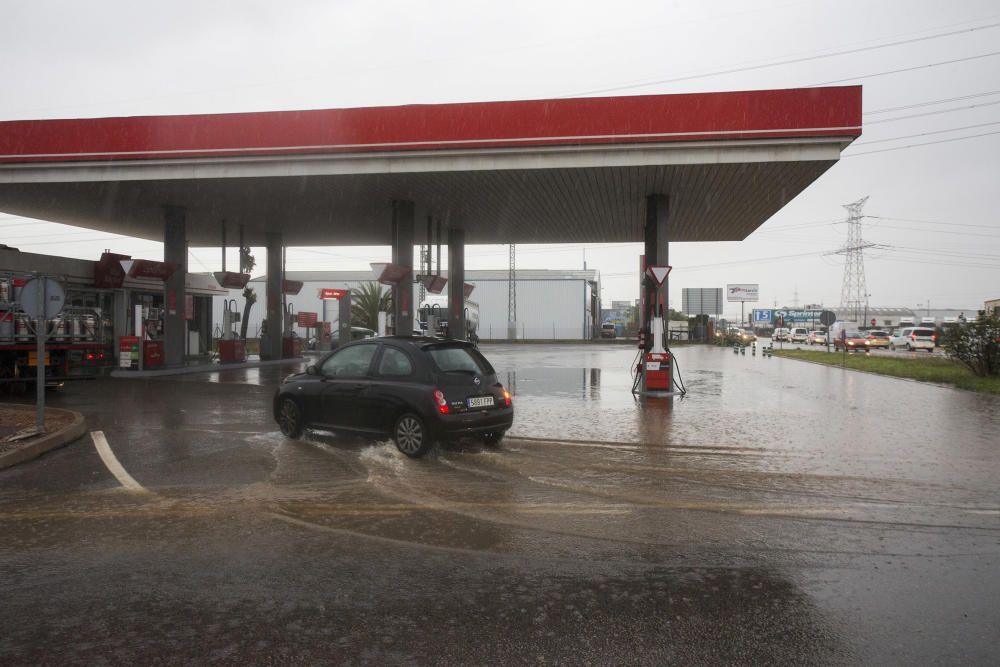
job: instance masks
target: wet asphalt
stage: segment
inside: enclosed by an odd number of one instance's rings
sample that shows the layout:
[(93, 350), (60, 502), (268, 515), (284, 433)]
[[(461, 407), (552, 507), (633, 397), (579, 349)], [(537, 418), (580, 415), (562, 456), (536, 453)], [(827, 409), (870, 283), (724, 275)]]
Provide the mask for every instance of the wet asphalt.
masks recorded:
[(295, 442), (281, 437), (269, 415), (270, 398), (280, 378), (303, 364), (144, 380), (109, 380), (74, 384), (48, 396), (51, 405), (79, 410), (104, 435), (122, 466), (146, 491), (127, 491), (109, 471), (89, 437), (0, 475), (0, 664), (792, 664), (997, 664), (1000, 650), (1000, 399), (957, 390), (704, 346), (677, 350), (688, 394), (682, 399), (637, 401), (630, 394), (633, 349), (620, 345), (482, 346), (515, 397), (515, 426), (498, 449), (469, 441), (439, 447), (425, 460), (408, 460), (389, 443), (319, 432)]

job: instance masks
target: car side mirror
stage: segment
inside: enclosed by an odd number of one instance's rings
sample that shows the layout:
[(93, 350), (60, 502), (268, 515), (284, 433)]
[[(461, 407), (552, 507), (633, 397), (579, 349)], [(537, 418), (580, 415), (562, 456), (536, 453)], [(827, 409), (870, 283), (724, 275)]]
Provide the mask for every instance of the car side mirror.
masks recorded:
[(306, 374), (308, 375), (317, 376), (321, 375), (319, 368), (315, 365), (309, 365), (306, 369)]

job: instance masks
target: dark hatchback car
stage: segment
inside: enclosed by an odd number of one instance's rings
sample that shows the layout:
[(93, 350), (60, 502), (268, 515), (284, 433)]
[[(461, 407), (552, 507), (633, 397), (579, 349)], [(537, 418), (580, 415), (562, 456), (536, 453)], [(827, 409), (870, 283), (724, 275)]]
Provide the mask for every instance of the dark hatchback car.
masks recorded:
[(421, 457), (437, 441), (471, 434), (480, 436), (488, 443), (497, 444), (513, 422), (512, 396), (500, 383), (492, 366), (471, 343), (435, 338), (399, 336), (368, 339), (344, 345), (307, 368), (306, 373), (288, 376), (273, 398), (273, 414), (284, 435), (296, 439), (309, 427), (384, 435), (391, 435), (400, 451), (411, 457)]

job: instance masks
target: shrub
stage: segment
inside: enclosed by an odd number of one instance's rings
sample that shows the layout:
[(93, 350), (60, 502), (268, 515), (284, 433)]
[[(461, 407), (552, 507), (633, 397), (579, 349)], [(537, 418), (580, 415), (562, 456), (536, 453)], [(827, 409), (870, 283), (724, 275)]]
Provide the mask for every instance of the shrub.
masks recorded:
[(1000, 375), (1000, 314), (995, 312), (988, 314), (984, 311), (980, 311), (976, 320), (949, 328), (944, 337), (944, 342), (948, 349), (949, 356), (969, 369), (975, 374), (982, 377)]

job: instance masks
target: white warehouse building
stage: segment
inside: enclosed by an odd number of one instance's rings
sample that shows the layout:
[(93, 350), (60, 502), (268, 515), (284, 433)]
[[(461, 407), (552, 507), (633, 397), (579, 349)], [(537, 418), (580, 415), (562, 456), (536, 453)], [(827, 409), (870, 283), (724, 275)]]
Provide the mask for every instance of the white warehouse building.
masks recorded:
[[(595, 338), (599, 330), (600, 302), (599, 273), (595, 270), (543, 270), (519, 270), (515, 279), (517, 315), (517, 338), (529, 340), (579, 340)], [(303, 287), (299, 294), (285, 296), (291, 313), (316, 312), (319, 320), (331, 322), (333, 330), (337, 329), (338, 307), (336, 302), (320, 300), (319, 293), (320, 288), (352, 289), (376, 280), (376, 273), (370, 271), (286, 271), (286, 280), (303, 282)], [(468, 300), (479, 306), (478, 336), (483, 340), (507, 339), (509, 287), (508, 272), (504, 270), (465, 270), (466, 282), (473, 285), (474, 289)], [(266, 276), (258, 276), (248, 283), (257, 293), (257, 302), (250, 311), (247, 333), (249, 338), (258, 338), (266, 307)], [(230, 290), (228, 297), (215, 297), (213, 307), (214, 323), (221, 323), (224, 300), (234, 299), (241, 314), (245, 306), (241, 290)], [(441, 295), (425, 294), (421, 301), (421, 285), (415, 281), (413, 303), (445, 302), (447, 287)], [(304, 328), (294, 327), (295, 332), (302, 337), (306, 333)], [(221, 329), (217, 327), (216, 338), (221, 334)]]

